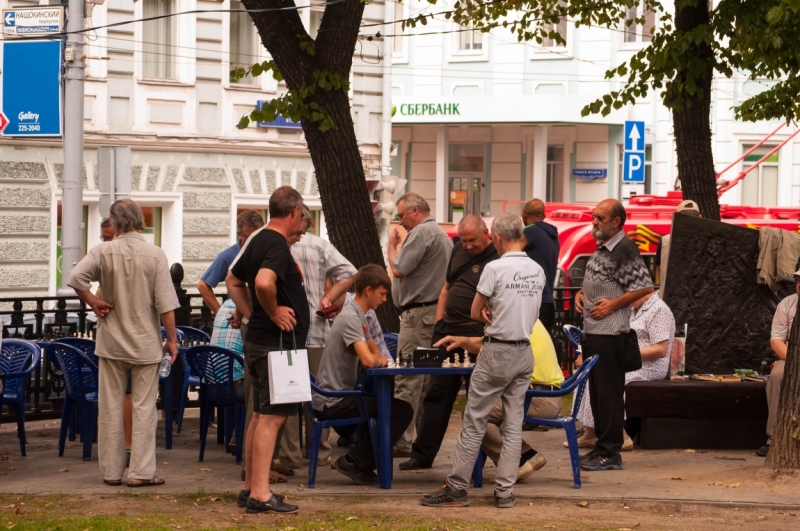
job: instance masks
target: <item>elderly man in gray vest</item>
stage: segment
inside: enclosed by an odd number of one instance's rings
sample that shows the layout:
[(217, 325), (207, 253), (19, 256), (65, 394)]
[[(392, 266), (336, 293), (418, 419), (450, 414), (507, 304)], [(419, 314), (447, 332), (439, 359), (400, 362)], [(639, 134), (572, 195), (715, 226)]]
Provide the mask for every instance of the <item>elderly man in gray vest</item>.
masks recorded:
[[(393, 231), (390, 235), (388, 255), (392, 275), (395, 280), (393, 284), (393, 297), (395, 302), (400, 308), (401, 320), (397, 354), (407, 361), (418, 347), (429, 348), (436, 318), (439, 295), (445, 282), (446, 266), (454, 244), (430, 214), (430, 207), (423, 197), (415, 193), (407, 193), (397, 201), (397, 214), (401, 224), (409, 233), (401, 245), (399, 232)], [(428, 376), (397, 376), (395, 380), (395, 398), (409, 403), (414, 410), (413, 420), (396, 446), (396, 456), (401, 457), (410, 457), (415, 428), (421, 419), (421, 405)]]
[[(128, 473), (128, 486), (134, 487), (164, 484), (164, 479), (156, 475), (155, 435), (157, 424), (156, 398), (158, 390), (159, 367), (164, 351), (174, 362), (178, 354), (174, 311), (179, 304), (170, 276), (167, 258), (162, 249), (147, 242), (139, 232), (145, 228), (143, 212), (132, 200), (119, 200), (110, 207), (109, 219), (117, 235), (115, 239), (92, 248), (70, 273), (68, 283), (82, 300), (93, 309), (98, 318), (96, 353), (99, 358), (99, 393), (98, 444), (99, 462), (105, 483), (112, 486), (121, 484), (126, 462), (126, 449), (123, 425), (123, 407), (129, 375), (131, 380), (133, 429), (130, 467)], [(102, 299), (91, 293), (89, 284), (99, 280)], [(162, 347), (160, 326), (166, 329), (167, 341)]]

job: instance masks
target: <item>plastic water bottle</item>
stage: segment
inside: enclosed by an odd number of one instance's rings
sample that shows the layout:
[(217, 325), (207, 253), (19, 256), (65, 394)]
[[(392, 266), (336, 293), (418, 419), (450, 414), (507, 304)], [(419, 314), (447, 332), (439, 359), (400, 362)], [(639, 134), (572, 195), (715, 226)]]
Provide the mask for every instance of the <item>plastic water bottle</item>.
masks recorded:
[(172, 362), (171, 361), (171, 356), (166, 354), (162, 361), (159, 371), (159, 376), (163, 378), (170, 376)]

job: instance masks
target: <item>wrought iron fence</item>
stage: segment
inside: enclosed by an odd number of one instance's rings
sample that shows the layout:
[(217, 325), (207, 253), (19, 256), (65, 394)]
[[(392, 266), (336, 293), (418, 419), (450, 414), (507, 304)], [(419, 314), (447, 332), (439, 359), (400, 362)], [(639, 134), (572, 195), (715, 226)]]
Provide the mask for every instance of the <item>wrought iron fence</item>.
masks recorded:
[[(18, 298), (0, 298), (0, 308), (11, 306), (11, 310), (0, 310), (0, 319), (3, 323), (1, 335), (5, 338), (20, 338), (36, 341), (49, 342), (62, 337), (75, 336), (94, 339), (96, 330), (96, 319), (91, 309), (76, 297), (22, 297)], [(60, 418), (63, 401), (64, 383), (62, 375), (50, 361), (45, 350), (38, 367), (29, 376), (26, 401), (26, 418), (30, 420)], [(569, 324), (581, 327), (583, 319), (575, 310), (574, 297), (579, 288), (556, 288), (554, 292), (555, 306), (555, 325), (551, 333), (560, 364), (565, 370), (570, 371), (574, 365), (575, 353), (570, 344), (566, 341), (562, 332), (563, 325)], [(211, 334), (214, 316), (198, 294), (189, 294), (181, 286), (183, 279), (183, 270), (179, 263), (171, 267), (172, 278), (180, 304), (176, 312), (176, 324), (195, 327)], [(3, 422), (14, 420), (7, 410), (3, 415)], [(180, 389), (179, 376), (176, 369), (176, 389)], [(192, 407), (198, 405), (191, 401), (187, 406)]]

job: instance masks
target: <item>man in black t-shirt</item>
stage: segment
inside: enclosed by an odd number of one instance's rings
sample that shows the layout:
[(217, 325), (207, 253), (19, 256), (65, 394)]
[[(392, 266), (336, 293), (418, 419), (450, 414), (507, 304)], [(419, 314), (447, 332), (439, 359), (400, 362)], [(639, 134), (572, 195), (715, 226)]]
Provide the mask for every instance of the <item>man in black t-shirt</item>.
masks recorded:
[[(469, 214), (458, 223), (459, 242), (453, 246), (446, 274), (446, 281), (440, 294), (432, 340), (432, 344), (449, 335), (472, 337), (483, 337), (484, 325), (471, 319), (471, 309), (479, 279), (485, 265), (498, 258), (498, 254), (488, 235), (488, 229), (480, 217)], [(401, 470), (411, 470), (431, 468), (445, 435), (454, 403), (461, 386), (462, 377), (458, 375), (431, 375), (429, 387), (424, 399), (423, 415), (417, 437), (412, 446), (411, 458), (399, 465)], [(462, 357), (466, 355), (462, 349), (456, 349)]]
[(534, 198), (527, 202), (523, 207), (522, 217), (524, 228), (523, 233), (526, 244), (524, 250), (531, 259), (541, 266), (545, 273), (546, 280), (539, 315), (539, 319), (552, 336), (555, 318), (555, 307), (553, 293), (560, 247), (557, 228), (545, 221), (545, 204), (539, 199)]
[(249, 320), (244, 350), (247, 369), (252, 379), (253, 415), (246, 434), (245, 449), (246, 472), (244, 489), (239, 493), (239, 504), (245, 506), (248, 513), (273, 511), (285, 513), (297, 511), (298, 507), (284, 502), (283, 497), (271, 493), (269, 486), (269, 471), (278, 434), (288, 415), (297, 413), (298, 404), (270, 404), (268, 352), (297, 345), (305, 346), (309, 325), (310, 313), (301, 273), (288, 248), (287, 239), (298, 232), (301, 222), (303, 201), (301, 195), (291, 187), (285, 186), (274, 191), (269, 202), (270, 221), (262, 230), (251, 235), (232, 265), (226, 280), (228, 291), (238, 310)]

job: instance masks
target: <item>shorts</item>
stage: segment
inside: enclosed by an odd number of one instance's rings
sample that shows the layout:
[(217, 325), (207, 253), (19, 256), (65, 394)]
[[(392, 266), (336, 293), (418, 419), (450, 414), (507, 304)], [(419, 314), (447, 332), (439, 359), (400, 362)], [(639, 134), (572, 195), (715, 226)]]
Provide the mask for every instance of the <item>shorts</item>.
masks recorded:
[(262, 415), (288, 416), (297, 414), (298, 408), (298, 403), (280, 404), (270, 404), (268, 360), (268, 351), (277, 350), (277, 347), (267, 347), (246, 342), (244, 350), (244, 358), (252, 380), (253, 411)]

